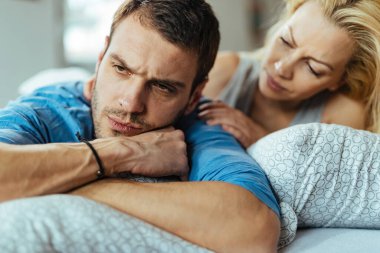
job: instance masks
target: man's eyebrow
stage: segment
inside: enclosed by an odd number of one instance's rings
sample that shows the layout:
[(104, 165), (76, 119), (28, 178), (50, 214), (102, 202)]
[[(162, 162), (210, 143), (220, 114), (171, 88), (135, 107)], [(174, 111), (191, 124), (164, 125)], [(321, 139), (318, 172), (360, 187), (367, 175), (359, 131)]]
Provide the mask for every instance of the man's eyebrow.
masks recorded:
[[(308, 57), (311, 59), (316, 62), (326, 66), (331, 70), (329, 71), (333, 71), (334, 69), (331, 65), (327, 63), (322, 61), (323, 60), (319, 60), (313, 57)], [(293, 34), (293, 30), (291, 26), (289, 25), (287, 26), (289, 31), (290, 35), (293, 45), (295, 45), (295, 47), (299, 47), (298, 46)]]
[(150, 78), (148, 82), (152, 82), (162, 84), (160, 85), (165, 85), (174, 86), (180, 89), (182, 89), (186, 87), (186, 85), (182, 82), (172, 80), (168, 79), (162, 79), (152, 78), (151, 80)]
[[(159, 83), (163, 85), (166, 85), (175, 86), (181, 89), (185, 88), (186, 86), (186, 84), (182, 82), (168, 79), (152, 78), (147, 81), (149, 82), (154, 82)], [(133, 70), (131, 67), (129, 67), (125, 60), (121, 58), (121, 57), (114, 53), (111, 53), (110, 56), (112, 59), (118, 61), (125, 68), (135, 74), (140, 74), (136, 72), (138, 71)]]
[(127, 68), (128, 70), (132, 70), (131, 69), (125, 61), (121, 57), (114, 53), (111, 53), (110, 56), (113, 60), (115, 60), (119, 62), (123, 65), (123, 67)]

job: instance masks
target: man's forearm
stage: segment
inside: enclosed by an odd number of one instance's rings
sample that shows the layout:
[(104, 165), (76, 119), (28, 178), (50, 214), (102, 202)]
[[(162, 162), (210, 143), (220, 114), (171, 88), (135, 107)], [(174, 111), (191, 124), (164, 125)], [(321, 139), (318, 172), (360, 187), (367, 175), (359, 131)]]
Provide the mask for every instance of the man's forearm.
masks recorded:
[(107, 180), (96, 182), (76, 190), (73, 194), (81, 195), (105, 204), (132, 215), (199, 245), (220, 252), (275, 252), (279, 233), (279, 221), (276, 215), (265, 205), (245, 189), (230, 184), (219, 182), (189, 182), (159, 183), (155, 184), (130, 182), (121, 180)]
[(98, 166), (94, 157), (89, 148), (84, 144), (54, 144), (32, 145), (13, 145), (0, 143), (0, 155), (1, 159), (0, 168), (0, 181), (1, 185), (0, 190), (0, 202), (3, 201), (18, 198), (39, 195), (65, 192), (92, 181), (96, 179), (96, 173)]
[[(90, 182), (96, 180), (99, 167), (94, 155), (88, 146), (83, 143), (65, 143), (22, 145), (15, 145), (0, 143), (0, 185), (0, 202), (17, 198), (55, 193), (63, 193)], [(183, 132), (168, 129), (159, 131), (153, 131), (132, 137), (115, 137), (98, 139), (91, 142), (103, 163), (106, 176), (112, 176), (122, 172), (127, 172), (150, 176), (186, 175), (188, 168)]]

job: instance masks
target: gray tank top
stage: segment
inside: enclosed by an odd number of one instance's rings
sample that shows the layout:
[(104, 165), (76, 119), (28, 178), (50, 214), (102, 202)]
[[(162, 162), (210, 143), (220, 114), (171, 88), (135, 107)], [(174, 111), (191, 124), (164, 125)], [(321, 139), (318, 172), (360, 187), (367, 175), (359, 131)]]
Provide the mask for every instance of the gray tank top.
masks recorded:
[[(233, 76), (227, 85), (222, 91), (219, 97), (219, 99), (225, 102), (225, 103), (242, 111), (247, 115), (250, 115), (252, 101), (256, 86), (258, 85), (259, 74), (261, 70), (261, 64), (251, 56), (247, 54), (239, 54), (240, 62)], [(290, 126), (300, 124), (316, 122), (320, 122), (324, 106), (330, 93), (328, 92), (323, 92), (307, 100), (301, 105), (300, 109), (290, 124)]]

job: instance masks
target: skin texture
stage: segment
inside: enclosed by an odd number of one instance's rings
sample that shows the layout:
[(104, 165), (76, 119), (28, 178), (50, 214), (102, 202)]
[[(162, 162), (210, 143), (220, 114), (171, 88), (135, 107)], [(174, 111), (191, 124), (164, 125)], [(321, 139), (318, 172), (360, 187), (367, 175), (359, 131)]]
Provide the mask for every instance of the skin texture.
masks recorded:
[[(165, 40), (155, 31), (143, 26), (133, 16), (127, 18), (119, 25), (111, 42), (106, 41), (105, 51), (100, 54), (96, 81), (90, 82), (85, 92), (90, 99), (96, 103), (94, 114), (97, 135), (102, 136), (134, 135), (144, 131), (148, 131), (163, 127), (174, 121), (182, 111), (186, 113), (193, 109), (199, 98), (203, 85), (199, 86), (190, 97), (191, 84), (195, 76), (195, 56), (179, 49)], [(226, 183), (196, 182), (161, 184), (149, 184), (127, 183), (116, 180), (104, 180), (76, 190), (72, 193), (84, 196), (109, 205), (115, 208), (133, 215), (197, 244), (220, 252), (239, 251), (275, 252), (279, 233), (279, 220), (271, 210), (254, 196), (244, 189)], [(151, 80), (169, 79), (181, 84), (173, 95)], [(136, 124), (140, 129), (119, 131), (106, 119), (111, 117), (125, 124)], [(257, 225), (246, 226), (247, 220)], [(224, 200), (227, 195), (230, 201)], [(125, 63), (121, 64), (120, 57)]]
[[(153, 184), (131, 182), (127, 180), (111, 179), (96, 180), (97, 163), (90, 149), (83, 143), (57, 143), (38, 145), (19, 145), (0, 144), (0, 155), (2, 159), (0, 179), (0, 201), (31, 196), (67, 192), (89, 198), (144, 220), (189, 241), (218, 252), (275, 252), (279, 235), (280, 225), (279, 220), (275, 213), (247, 190), (237, 186), (220, 182), (186, 182)], [(100, 53), (95, 76), (85, 86), (84, 94), (94, 105), (93, 113), (97, 137), (102, 137), (90, 142), (98, 152), (106, 170), (106, 176), (112, 176), (120, 172), (129, 172), (150, 176), (178, 175), (186, 178), (188, 171), (186, 145), (182, 131), (173, 129), (170, 125), (183, 113), (188, 113), (196, 106), (202, 91), (204, 84), (199, 85), (192, 94), (190, 92), (196, 69), (196, 57), (191, 52), (185, 51), (173, 45), (160, 36), (156, 31), (144, 26), (131, 15), (118, 25), (111, 40), (107, 38), (104, 50)]]
[[(354, 48), (353, 42), (345, 31), (337, 27), (324, 17), (318, 2), (311, 1), (302, 5), (282, 28), (278, 32), (268, 48), (268, 52), (263, 62), (263, 70), (260, 75), (259, 88), (263, 96), (276, 100), (280, 102), (287, 101), (295, 103), (308, 98), (323, 90), (327, 89), (331, 91), (337, 90), (343, 83), (343, 75), (345, 67), (352, 55)], [(277, 83), (279, 87), (272, 88), (270, 84), (272, 78)]]
[[(186, 52), (170, 43), (163, 40), (159, 34), (148, 30), (137, 22), (136, 18), (132, 16), (123, 20), (115, 31), (112, 39), (113, 43), (109, 44), (109, 39), (106, 39), (105, 50), (99, 58), (96, 80), (89, 83), (91, 92), (86, 96), (92, 100), (93, 115), (97, 137), (107, 137), (120, 135), (131, 136), (170, 125), (182, 114), (186, 111), (191, 111), (195, 102), (199, 99), (199, 91), (202, 87), (202, 84), (191, 97), (192, 82), (196, 72), (197, 60), (196, 55), (190, 52)], [(159, 43), (150, 43), (153, 41), (159, 41)]]
[[(245, 115), (237, 110), (219, 102), (202, 105), (199, 116), (207, 121), (211, 125), (221, 124), (223, 128), (233, 134), (246, 148), (265, 135), (288, 126), (298, 111), (301, 103), (305, 100), (325, 90), (332, 92), (332, 96), (327, 101), (322, 117), (322, 122), (347, 125), (356, 128), (364, 128), (364, 105), (336, 91), (344, 84), (344, 69), (351, 57), (355, 46), (347, 33), (333, 24), (324, 16), (318, 3), (314, 1), (308, 1), (300, 7), (288, 21), (278, 31), (269, 43), (266, 49), (259, 78), (259, 84), (253, 99), (251, 115)], [(226, 53), (219, 56), (210, 74), (210, 81), (204, 91), (204, 95), (216, 98), (232, 76), (239, 63), (237, 54)]]

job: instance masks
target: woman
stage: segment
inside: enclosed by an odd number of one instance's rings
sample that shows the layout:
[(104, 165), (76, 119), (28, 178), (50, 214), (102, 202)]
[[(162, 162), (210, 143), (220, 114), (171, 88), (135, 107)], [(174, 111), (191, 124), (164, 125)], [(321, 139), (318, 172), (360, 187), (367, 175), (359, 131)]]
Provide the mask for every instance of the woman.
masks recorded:
[[(244, 55), (230, 54), (220, 55), (210, 75), (210, 81), (203, 94), (228, 102), (230, 106), (217, 101), (202, 105), (200, 115), (211, 124), (220, 124), (243, 144), (266, 172), (281, 205), (282, 226), (280, 246), (284, 246), (294, 239), (297, 227), (329, 227), (380, 228), (380, 135), (336, 125), (308, 124), (287, 128), (292, 124), (314, 122), (334, 123), (361, 129), (365, 128), (380, 133), (380, 56), (380, 0), (286, 0), (287, 6), (284, 17), (269, 33), (268, 42), (261, 52), (262, 58), (258, 61)], [(263, 136), (282, 128), (286, 128), (259, 140), (255, 145), (251, 145)]]
[(332, 123), (379, 132), (379, 127), (380, 49), (379, 41), (380, 37), (380, 1), (366, 0), (286, 0), (287, 6), (282, 19), (270, 30), (266, 45), (261, 51), (261, 61), (250, 56), (233, 53), (220, 54), (210, 74), (210, 80), (205, 89), (204, 95), (227, 102), (230, 106), (217, 101), (202, 105), (199, 116), (207, 120), (208, 124), (221, 124), (225, 130), (234, 135), (246, 148), (267, 134), (294, 124), (314, 122)]

